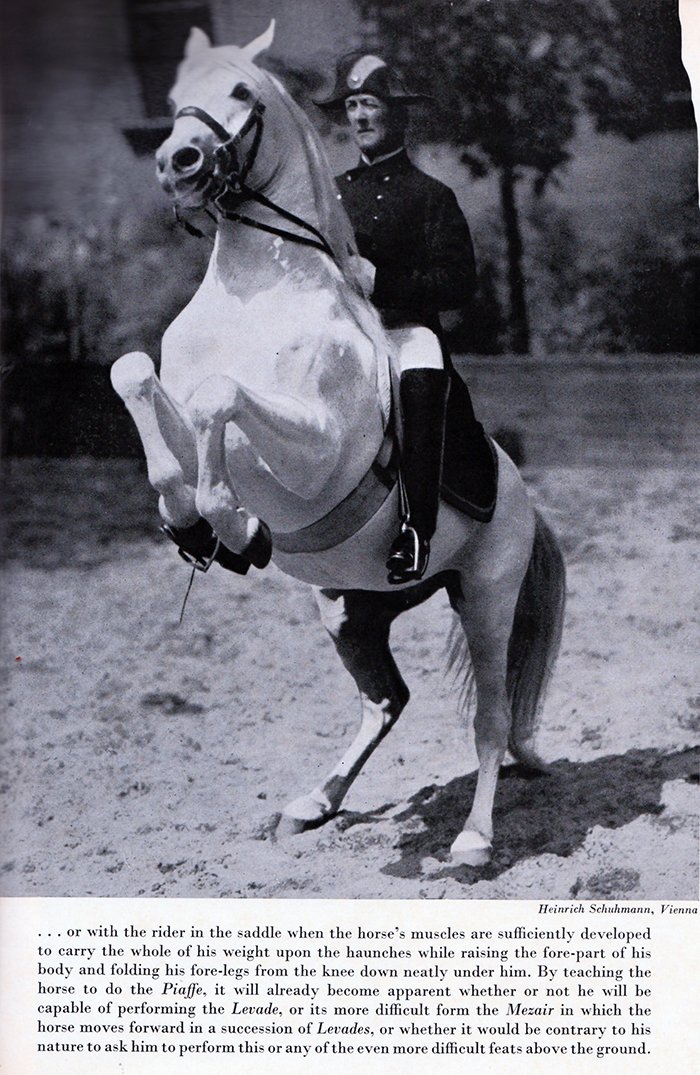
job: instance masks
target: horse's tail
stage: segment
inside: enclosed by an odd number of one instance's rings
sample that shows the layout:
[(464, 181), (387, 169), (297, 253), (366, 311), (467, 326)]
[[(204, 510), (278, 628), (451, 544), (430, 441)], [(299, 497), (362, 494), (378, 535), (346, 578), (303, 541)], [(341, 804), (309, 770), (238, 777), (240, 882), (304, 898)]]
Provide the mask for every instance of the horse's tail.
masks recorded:
[[(564, 617), (566, 573), (562, 554), (555, 535), (540, 514), (536, 511), (536, 528), (530, 560), (519, 591), (507, 656), (506, 686), (512, 712), (512, 720), (508, 746), (515, 759), (530, 767), (546, 768), (537, 751), (535, 741), (545, 693), (554, 668), (560, 644)], [(464, 633), (456, 623), (450, 639), (449, 665), (462, 684), (462, 702), (468, 704), (474, 693), (474, 682)]]
[(506, 684), (512, 711), (512, 719), (509, 748), (515, 759), (535, 768), (545, 767), (536, 749), (535, 741), (545, 693), (553, 671), (560, 645), (564, 617), (566, 577), (564, 561), (556, 536), (537, 511), (535, 535), (529, 564), (519, 592), (508, 651)]

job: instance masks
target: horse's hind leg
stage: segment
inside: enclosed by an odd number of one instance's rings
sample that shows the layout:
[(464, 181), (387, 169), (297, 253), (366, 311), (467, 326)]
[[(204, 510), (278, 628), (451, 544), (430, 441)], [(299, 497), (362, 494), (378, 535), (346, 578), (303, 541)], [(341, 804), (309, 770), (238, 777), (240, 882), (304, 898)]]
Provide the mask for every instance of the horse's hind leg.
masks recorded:
[(187, 527), (196, 522), (198, 517), (195, 501), (197, 473), (197, 460), (194, 433), (191, 423), (185, 414), (164, 390), (157, 376), (151, 359), (145, 353), (133, 352), (123, 356), (114, 363), (111, 370), (111, 382), (134, 420), (145, 451), (149, 482), (160, 495), (159, 504), (160, 513), (165, 522), (175, 527)]
[(474, 866), (484, 865), (490, 859), (493, 835), (493, 807), (499, 772), (507, 747), (511, 723), (511, 714), (506, 681), (509, 643), (517, 599), (525, 567), (516, 562), (508, 572), (481, 582), (462, 576), (460, 596), (452, 598), (467, 638), (477, 695), (477, 705), (474, 723), (476, 748), (479, 762), (477, 785), (471, 810), (462, 830), (453, 843), (451, 851), (453, 861)]
[(361, 699), (361, 723), (356, 737), (339, 762), (315, 789), (287, 805), (283, 812), (283, 825), (289, 831), (299, 832), (327, 820), (337, 812), (348, 790), (364, 764), (398, 718), (409, 698), (409, 691), (398, 670), (389, 647), (389, 632), (392, 621), (402, 609), (389, 595), (360, 591), (345, 591), (317, 590), (315, 595), (324, 625), (332, 637), (341, 660), (356, 682)]

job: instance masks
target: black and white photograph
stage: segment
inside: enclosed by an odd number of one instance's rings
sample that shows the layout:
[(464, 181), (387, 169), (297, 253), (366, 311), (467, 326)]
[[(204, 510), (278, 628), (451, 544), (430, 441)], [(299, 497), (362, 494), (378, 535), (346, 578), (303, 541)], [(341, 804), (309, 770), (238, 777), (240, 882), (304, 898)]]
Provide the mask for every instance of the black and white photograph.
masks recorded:
[(4, 703), (0, 867), (2, 897), (432, 900), (696, 901), (698, 897), (698, 636), (700, 260), (697, 129), (677, 0), (5, 0), (3, 20), (2, 442)]

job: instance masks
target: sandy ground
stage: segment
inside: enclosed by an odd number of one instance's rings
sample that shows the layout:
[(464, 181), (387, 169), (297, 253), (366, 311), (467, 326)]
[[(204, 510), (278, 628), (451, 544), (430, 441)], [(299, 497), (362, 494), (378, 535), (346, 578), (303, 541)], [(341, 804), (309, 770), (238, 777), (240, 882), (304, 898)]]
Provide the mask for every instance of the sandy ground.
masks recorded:
[(446, 853), (468, 810), (477, 766), (469, 720), (457, 712), (456, 694), (445, 674), (445, 643), (452, 616), (442, 594), (397, 622), (394, 649), (413, 694), (406, 711), (352, 788), (341, 814), (321, 830), (277, 840), (274, 821), (285, 802), (313, 786), (350, 739), (359, 712), (353, 688), (319, 622), (308, 589), (272, 568), (241, 580), (218, 570), (196, 579), (182, 626), (177, 621), (189, 573), (170, 546), (155, 538), (152, 498), (135, 463), (83, 461), (64, 462), (12, 461), (8, 485), (22, 494), (11, 512), (10, 556), (5, 577), (5, 657), (10, 697), (2, 744), (2, 890), (5, 895), (428, 898), (697, 898), (697, 742), (700, 717), (693, 577), (697, 578), (700, 479), (689, 469), (527, 468), (527, 483), (562, 539), (569, 570), (569, 600), (563, 648), (542, 723), (540, 744), (552, 767), (547, 775), (528, 778), (515, 767), (504, 769), (497, 797), (494, 860), (484, 869), (451, 866)]

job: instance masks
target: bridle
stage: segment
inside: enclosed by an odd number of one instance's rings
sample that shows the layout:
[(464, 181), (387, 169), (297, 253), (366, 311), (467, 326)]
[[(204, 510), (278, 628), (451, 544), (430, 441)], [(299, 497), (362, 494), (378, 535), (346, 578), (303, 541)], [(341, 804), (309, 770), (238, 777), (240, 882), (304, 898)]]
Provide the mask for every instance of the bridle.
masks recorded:
[[(235, 135), (231, 135), (221, 123), (198, 106), (185, 106), (176, 113), (175, 119), (191, 116), (207, 126), (219, 140), (215, 153), (215, 166), (214, 175), (217, 185), (210, 195), (210, 200), (223, 219), (238, 221), (246, 225), (297, 243), (319, 249), (335, 260), (332, 248), (321, 232), (308, 222), (273, 202), (260, 192), (249, 186), (246, 181), (257, 157), (264, 131), (264, 103), (256, 99), (244, 124)], [(304, 235), (256, 220), (239, 212), (237, 207), (246, 200), (254, 201), (309, 233)], [(177, 222), (192, 234), (202, 238), (204, 233), (182, 218), (176, 206), (174, 212)], [(253, 138), (244, 159), (240, 161), (239, 152), (242, 141), (253, 130)]]

